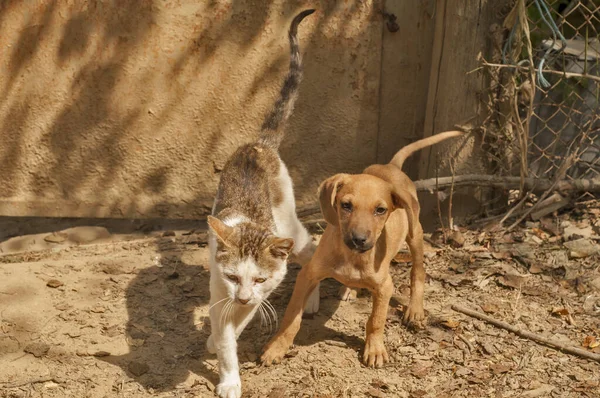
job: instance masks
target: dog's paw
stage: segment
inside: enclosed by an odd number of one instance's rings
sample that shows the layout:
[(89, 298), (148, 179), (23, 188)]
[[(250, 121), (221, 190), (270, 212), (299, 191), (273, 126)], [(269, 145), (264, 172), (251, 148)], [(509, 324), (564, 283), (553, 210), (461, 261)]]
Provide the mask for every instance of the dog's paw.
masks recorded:
[(320, 303), (320, 287), (318, 284), (314, 290), (313, 290), (309, 296), (305, 305), (304, 312), (307, 314), (314, 314), (318, 312)]
[(372, 337), (367, 337), (367, 339), (363, 355), (363, 362), (366, 366), (371, 367), (379, 368), (389, 361), (389, 357), (385, 348), (384, 342), (382, 337)]
[(408, 325), (408, 324), (419, 327), (423, 327), (424, 325), (425, 315), (422, 303), (421, 304), (410, 303), (407, 307), (405, 311), (403, 319), (404, 323)]
[(216, 394), (221, 398), (240, 398), (242, 394), (241, 393), (241, 380), (237, 379), (239, 380), (230, 382), (223, 382), (219, 384), (216, 388)]
[(264, 366), (268, 366), (280, 363), (287, 351), (290, 345), (286, 340), (282, 337), (275, 336), (267, 345), (261, 358), (261, 362)]
[(351, 288), (346, 286), (341, 286), (338, 292), (338, 295), (341, 301), (351, 301), (357, 299), (358, 289)]
[(207, 340), (206, 345), (207, 349), (210, 354), (216, 354), (216, 347), (215, 347), (213, 339), (213, 335), (211, 334)]

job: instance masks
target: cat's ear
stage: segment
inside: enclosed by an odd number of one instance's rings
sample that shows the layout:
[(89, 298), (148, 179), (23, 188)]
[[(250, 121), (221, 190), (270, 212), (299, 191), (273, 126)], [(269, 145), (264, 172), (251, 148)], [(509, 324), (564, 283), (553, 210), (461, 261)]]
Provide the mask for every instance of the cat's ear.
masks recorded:
[(270, 245), (269, 245), (268, 249), (272, 256), (278, 258), (282, 259), (286, 259), (290, 254), (294, 246), (294, 240), (291, 238), (273, 238)]
[(318, 190), (318, 194), (320, 203), (321, 211), (326, 221), (330, 224), (334, 226), (338, 224), (338, 216), (336, 206), (337, 193), (344, 183), (348, 178), (348, 174), (341, 173), (333, 176), (322, 182)]
[(207, 221), (208, 224), (213, 233), (216, 235), (220, 247), (222, 245), (229, 246), (228, 239), (232, 234), (234, 230), (233, 228), (227, 225), (217, 218), (212, 216), (208, 216)]

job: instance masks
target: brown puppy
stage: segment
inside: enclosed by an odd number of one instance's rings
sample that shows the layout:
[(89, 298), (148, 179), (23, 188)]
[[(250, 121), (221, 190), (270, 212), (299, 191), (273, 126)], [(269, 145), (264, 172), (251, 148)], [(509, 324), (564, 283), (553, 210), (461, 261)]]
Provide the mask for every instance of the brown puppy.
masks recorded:
[(425, 272), (423, 266), (423, 233), (419, 218), (419, 207), (415, 185), (401, 169), (406, 158), (416, 151), (449, 138), (464, 135), (459, 131), (449, 131), (420, 140), (405, 147), (398, 152), (389, 164), (370, 166), (360, 175), (338, 174), (324, 181), (319, 188), (321, 210), (328, 224), (312, 259), (302, 268), (297, 277), (293, 293), (280, 329), (267, 345), (261, 359), (266, 366), (281, 360), (292, 343), (300, 327), (304, 304), (312, 291), (323, 278), (334, 278), (346, 286), (369, 289), (373, 298), (373, 310), (366, 327), (366, 342), (363, 357), (365, 365), (378, 367), (389, 361), (384, 344), (384, 328), (389, 304), (394, 288), (389, 271), (390, 262), (406, 239), (412, 258), (410, 302), (404, 316), (405, 322), (420, 323), (424, 318), (423, 299)]

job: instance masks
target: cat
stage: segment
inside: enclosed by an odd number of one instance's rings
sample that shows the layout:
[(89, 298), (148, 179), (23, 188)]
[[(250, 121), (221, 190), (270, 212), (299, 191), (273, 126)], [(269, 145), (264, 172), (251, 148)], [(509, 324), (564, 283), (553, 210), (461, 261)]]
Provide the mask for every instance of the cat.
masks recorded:
[[(211, 215), (208, 219), (210, 256), (210, 314), (211, 334), (207, 341), (208, 352), (217, 353), (220, 381), (216, 389), (217, 395), (222, 398), (239, 398), (241, 394), (241, 383), (237, 353), (237, 338), (258, 310), (264, 322), (275, 323), (278, 316), (267, 298), (286, 276), (288, 256), (295, 255), (303, 262), (314, 252), (315, 246), (310, 235), (297, 218), (292, 181), (285, 165), (279, 157), (278, 149), (283, 137), (283, 127), (292, 113), (302, 75), (302, 67), (297, 36), (297, 29), (300, 22), (315, 11), (310, 9), (298, 14), (293, 20), (289, 29), (290, 57), (289, 70), (275, 105), (264, 121), (257, 141), (242, 146), (230, 157), (222, 171), (217, 193)], [(317, 312), (319, 303), (319, 292), (316, 288), (306, 304), (308, 312)]]

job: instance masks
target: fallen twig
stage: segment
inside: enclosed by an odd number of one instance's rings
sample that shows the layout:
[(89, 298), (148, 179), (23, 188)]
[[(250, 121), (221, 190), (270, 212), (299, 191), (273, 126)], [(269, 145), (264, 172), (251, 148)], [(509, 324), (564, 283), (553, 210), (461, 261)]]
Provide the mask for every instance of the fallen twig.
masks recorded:
[(495, 326), (509, 331), (519, 336), (551, 347), (563, 352), (575, 355), (595, 361), (600, 362), (600, 354), (596, 354), (580, 348), (572, 346), (568, 346), (558, 341), (546, 338), (538, 334), (523, 330), (517, 327), (498, 320), (479, 312), (468, 309), (458, 305), (452, 305), (452, 309), (467, 315), (487, 322)]
[(12, 388), (16, 388), (24, 386), (31, 384), (47, 382), (51, 381), (57, 383), (61, 383), (53, 376), (42, 376), (40, 377), (35, 378), (22, 382), (6, 383), (1, 387), (7, 389)]
[(468, 348), (470, 353), (472, 353), (476, 350), (475, 349), (473, 345), (465, 336), (461, 334), (457, 334), (457, 335), (459, 338), (461, 340), (466, 344)]

